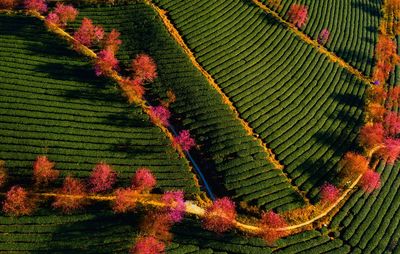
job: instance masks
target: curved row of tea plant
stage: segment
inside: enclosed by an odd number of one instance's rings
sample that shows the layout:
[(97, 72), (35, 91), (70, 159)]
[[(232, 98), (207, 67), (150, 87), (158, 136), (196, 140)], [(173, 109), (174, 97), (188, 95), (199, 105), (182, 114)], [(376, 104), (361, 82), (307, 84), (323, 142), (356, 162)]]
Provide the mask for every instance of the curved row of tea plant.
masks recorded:
[[(307, 24), (303, 27), (304, 32), (312, 38), (317, 38), (322, 29), (328, 28), (330, 34), (330, 38), (325, 47), (334, 52), (340, 57), (363, 72), (368, 76), (372, 76), (372, 69), (374, 65), (373, 53), (377, 40), (378, 31), (379, 27), (381, 1), (356, 0), (352, 1), (340, 0), (329, 1), (329, 8), (327, 8), (327, 2), (322, 0), (302, 0), (300, 1), (291, 0), (287, 1), (282, 1), (282, 8), (279, 12), (282, 17), (286, 18), (285, 15), (292, 3), (300, 3), (308, 6), (308, 14), (309, 18)], [(268, 0), (262, 0), (263, 4), (267, 4)]]
[(362, 118), (363, 95), (366, 86), (338, 65), (329, 61), (326, 57), (298, 38), (276, 21), (250, 2), (238, 0), (222, 1), (197, 1), (190, 5), (181, 1), (158, 0), (158, 4), (169, 12), (171, 19), (176, 25), (204, 68), (212, 74), (225, 93), (231, 98), (243, 118), (249, 122), (251, 127), (264, 139), (285, 166), (285, 170), (294, 183), (313, 197), (317, 195), (319, 186), (337, 173), (337, 163), (344, 152), (352, 149)]
[(147, 166), (154, 171), (159, 181), (159, 188), (181, 188), (190, 193), (197, 193), (199, 188), (188, 166), (171, 147), (170, 143), (159, 129), (153, 126), (146, 115), (141, 112), (140, 108), (127, 105), (113, 83), (106, 80), (95, 77), (88, 62), (82, 60), (51, 34), (47, 33), (43, 24), (33, 18), (21, 17), (9, 17), (2, 15), (0, 20), (0, 134), (2, 141), (0, 145), (0, 158), (6, 161), (11, 175), (16, 177), (27, 176), (32, 167), (32, 162), (37, 155), (46, 154), (50, 159), (58, 162), (56, 167), (66, 174), (71, 173), (77, 176), (87, 176), (94, 165), (100, 161), (105, 161), (113, 166), (123, 178), (127, 179), (138, 167)]
[(158, 66), (159, 79), (148, 87), (149, 97), (160, 98), (165, 97), (167, 90), (172, 89), (176, 95), (177, 101), (171, 105), (171, 109), (175, 116), (181, 120), (179, 124), (190, 131), (195, 137), (200, 146), (199, 158), (197, 162), (202, 163), (201, 167), (213, 184), (214, 190), (219, 191), (221, 184), (236, 201), (247, 201), (267, 209), (286, 210), (301, 205), (302, 201), (300, 197), (294, 190), (283, 174), (268, 161), (267, 154), (253, 137), (249, 136), (234, 116), (232, 112), (222, 101), (218, 93), (212, 89), (198, 70), (194, 68), (190, 61), (175, 42), (171, 39), (155, 12), (145, 4), (128, 5), (97, 8), (89, 7), (80, 9), (81, 16), (90, 17), (95, 23), (102, 24), (106, 30), (114, 28), (121, 32), (121, 37), (124, 42), (118, 56), (127, 66), (127, 60), (141, 52), (147, 52), (155, 58)]

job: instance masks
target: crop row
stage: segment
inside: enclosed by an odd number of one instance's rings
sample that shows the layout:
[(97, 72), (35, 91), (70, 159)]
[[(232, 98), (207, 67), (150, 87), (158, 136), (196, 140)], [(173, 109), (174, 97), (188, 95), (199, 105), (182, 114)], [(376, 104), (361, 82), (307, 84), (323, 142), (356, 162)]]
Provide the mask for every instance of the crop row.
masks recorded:
[(219, 94), (209, 85), (204, 77), (195, 68), (187, 57), (171, 38), (154, 11), (144, 4), (132, 5), (96, 8), (81, 8), (80, 15), (90, 17), (96, 23), (101, 24), (107, 29), (115, 28), (120, 31), (124, 42), (118, 57), (127, 65), (126, 59), (130, 59), (140, 52), (147, 52), (155, 58), (158, 68), (159, 79), (148, 87), (148, 97), (164, 98), (168, 89), (172, 89), (176, 95), (177, 101), (170, 106), (175, 119), (180, 119), (180, 125), (190, 130), (200, 145), (200, 152), (201, 156), (198, 161), (208, 177), (215, 190), (223, 188), (233, 197), (238, 201), (247, 201), (252, 204), (268, 209), (276, 208), (282, 210), (301, 205), (302, 201), (281, 172), (276, 170), (268, 160), (268, 155), (254, 138), (248, 135), (239, 121), (235, 119), (233, 113), (223, 102)]
[(273, 150), (294, 183), (313, 198), (318, 194), (318, 187), (337, 173), (337, 163), (344, 152), (352, 149), (362, 118), (363, 95), (365, 90), (364, 85), (337, 64), (331, 62), (323, 55), (302, 41), (275, 20), (271, 18), (256, 6), (249, 2), (236, 0), (224, 1), (197, 1), (190, 5), (180, 1), (159, 0), (158, 4), (167, 10), (172, 21), (176, 25), (203, 67), (215, 77), (217, 82), (234, 103), (241, 115)]
[[(279, 12), (283, 18), (293, 3), (299, 3), (308, 6), (308, 12), (309, 18), (307, 23), (304, 28), (304, 32), (312, 38), (317, 38), (322, 29), (327, 28), (330, 32), (330, 38), (328, 42), (325, 46), (343, 59), (363, 72), (367, 75), (371, 75), (374, 64), (373, 55), (374, 45), (376, 44), (379, 27), (381, 1), (356, 0), (352, 1), (340, 0), (329, 1), (329, 9), (325, 1), (321, 0), (303, 0), (299, 1), (291, 0), (282, 2), (283, 7)], [(262, 0), (266, 4), (268, 0)]]
[(104, 161), (113, 165), (125, 182), (138, 167), (146, 166), (155, 172), (160, 188), (182, 188), (189, 193), (195, 193), (199, 191), (193, 176), (184, 160), (180, 159), (163, 133), (151, 124), (147, 116), (141, 112), (140, 108), (128, 105), (112, 83), (94, 76), (89, 63), (80, 60), (79, 56), (65, 47), (61, 40), (46, 32), (45, 27), (32, 18), (0, 16), (0, 140), (0, 159), (5, 160), (11, 175), (20, 177), (27, 180), (31, 177), (32, 163), (37, 155), (45, 154), (56, 163), (56, 168), (62, 171), (62, 175), (71, 174), (81, 177), (86, 177), (97, 162)]

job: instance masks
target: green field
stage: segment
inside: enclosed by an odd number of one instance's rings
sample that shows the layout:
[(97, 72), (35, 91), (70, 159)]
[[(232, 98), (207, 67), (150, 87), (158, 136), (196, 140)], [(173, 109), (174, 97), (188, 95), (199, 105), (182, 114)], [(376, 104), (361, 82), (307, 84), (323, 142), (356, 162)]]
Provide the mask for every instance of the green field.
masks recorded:
[(1, 116), (0, 125), (1, 134), (0, 158), (5, 161), (11, 175), (19, 178), (32, 176), (32, 164), (37, 155), (45, 154), (56, 163), (56, 168), (62, 171), (63, 175), (71, 174), (75, 176), (86, 177), (97, 162), (104, 161), (114, 166), (119, 173), (121, 180), (127, 180), (138, 167), (149, 166), (156, 174), (160, 188), (183, 188), (191, 194), (199, 191), (187, 163), (168, 145), (169, 141), (159, 129), (151, 124), (148, 118), (139, 107), (128, 106), (115, 85), (104, 79), (96, 78), (88, 62), (68, 48), (64, 42), (47, 32), (44, 25), (32, 18), (0, 16), (0, 112)]
[(311, 198), (316, 197), (319, 187), (324, 181), (334, 178), (338, 170), (337, 164), (344, 151), (354, 149), (354, 142), (359, 127), (362, 122), (362, 114), (363, 96), (366, 85), (359, 81), (355, 77), (304, 42), (256, 6), (245, 1), (236, 0), (230, 1), (204, 1), (189, 5), (182, 1), (158, 1), (162, 7), (168, 11), (171, 18), (181, 32), (202, 65), (215, 77), (217, 82), (234, 103), (241, 115), (265, 141), (285, 166), (284, 170), (299, 188), (308, 193)]
[[(285, 26), (248, 0), (155, 0), (156, 5), (167, 11), (172, 24), (176, 27), (202, 67), (211, 74), (245, 120), (268, 146), (284, 166), (283, 171), (276, 169), (256, 138), (248, 135), (238, 119), (168, 32), (157, 13), (148, 5), (139, 1), (129, 4), (79, 6), (79, 18), (66, 30), (72, 33), (83, 17), (88, 17), (108, 31), (114, 28), (121, 32), (122, 46), (117, 56), (121, 63), (121, 71), (125, 74), (132, 58), (144, 52), (152, 56), (157, 64), (159, 76), (154, 83), (147, 85), (146, 99), (154, 105), (172, 88), (178, 100), (170, 106), (175, 129), (189, 129), (200, 146), (191, 153), (217, 197), (230, 196), (238, 205), (242, 200), (260, 209), (281, 212), (304, 206), (304, 200), (296, 190), (297, 186), (314, 205), (318, 200), (320, 186), (326, 181), (336, 182), (341, 169), (338, 162), (346, 151), (359, 149), (356, 139), (364, 118), (365, 91), (368, 85), (301, 39)], [(37, 155), (47, 155), (64, 176), (71, 175), (86, 179), (96, 162), (104, 161), (112, 165), (118, 173), (118, 186), (127, 186), (130, 178), (138, 167), (149, 167), (159, 180), (155, 192), (182, 188), (191, 199), (205, 190), (186, 158), (180, 158), (163, 132), (151, 123), (140, 107), (128, 103), (115, 82), (95, 76), (90, 60), (75, 52), (64, 40), (49, 32), (41, 21), (21, 14), (15, 15), (0, 14), (0, 160), (4, 160), (11, 177), (10, 184), (31, 185), (32, 164)], [(204, 230), (198, 218), (189, 217), (172, 228), (174, 238), (167, 248), (167, 253), (247, 253), (302, 253), (306, 254), (339, 253), (400, 253), (400, 162), (391, 165), (381, 160), (376, 168), (381, 175), (381, 188), (368, 195), (357, 188), (330, 219), (329, 224), (283, 238), (268, 248), (262, 239), (243, 235), (239, 231), (217, 234)], [(13, 217), (0, 213), (0, 253), (127, 253), (140, 233), (139, 224), (145, 213), (114, 214), (105, 202), (89, 205), (87, 209), (67, 216), (55, 211), (46, 203), (31, 216)], [(382, 1), (350, 0), (332, 0), (328, 3), (321, 0), (287, 0), (278, 12), (283, 17), (293, 2), (309, 5), (309, 22), (302, 31), (314, 39), (323, 27), (328, 27), (332, 36), (326, 47), (369, 77), (375, 63), (373, 52), (377, 39)], [(399, 70), (397, 66), (388, 84), (395, 87), (400, 79)], [(398, 113), (398, 104), (392, 109)]]

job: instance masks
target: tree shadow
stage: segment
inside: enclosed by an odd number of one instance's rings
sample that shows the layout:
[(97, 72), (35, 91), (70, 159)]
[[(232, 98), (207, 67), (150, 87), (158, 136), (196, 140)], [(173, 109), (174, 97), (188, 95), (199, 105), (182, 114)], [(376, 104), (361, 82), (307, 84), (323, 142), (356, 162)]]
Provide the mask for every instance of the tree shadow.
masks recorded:
[(350, 64), (357, 66), (359, 66), (366, 63), (366, 66), (371, 66), (374, 64), (374, 60), (372, 56), (368, 54), (370, 52), (362, 52), (358, 50), (346, 49), (342, 48), (335, 51), (337, 55), (342, 57), (345, 61), (349, 62), (353, 62)]
[[(51, 235), (51, 239), (46, 245), (45, 250), (34, 251), (31, 253), (43, 253), (43, 251), (54, 253), (85, 253), (89, 254), (108, 253), (117, 253), (115, 252), (127, 253), (134, 243), (134, 238), (138, 231), (138, 225), (140, 220), (140, 216), (136, 214), (115, 214), (110, 211), (110, 208), (100, 204), (97, 210), (91, 209), (83, 214), (81, 218), (77, 215), (59, 215), (66, 223), (58, 225), (55, 231)], [(72, 217), (71, 222), (66, 221), (64, 217)]]
[(353, 1), (351, 4), (351, 5), (353, 8), (357, 8), (365, 12), (369, 15), (376, 17), (380, 17), (380, 10), (377, 8), (372, 4), (367, 2), (368, 3), (357, 1), (358, 2)]

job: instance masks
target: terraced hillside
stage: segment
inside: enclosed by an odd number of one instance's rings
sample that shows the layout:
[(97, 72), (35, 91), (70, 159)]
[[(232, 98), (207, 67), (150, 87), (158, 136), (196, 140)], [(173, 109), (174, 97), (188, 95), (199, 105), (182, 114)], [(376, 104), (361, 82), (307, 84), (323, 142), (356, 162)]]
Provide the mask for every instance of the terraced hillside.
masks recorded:
[(147, 166), (156, 173), (161, 189), (182, 188), (192, 194), (200, 191), (187, 163), (169, 146), (169, 141), (159, 129), (151, 124), (147, 116), (141, 112), (141, 108), (129, 106), (113, 84), (104, 79), (96, 78), (88, 62), (68, 48), (64, 42), (47, 32), (43, 23), (32, 18), (0, 16), (0, 18), (0, 133), (2, 141), (0, 145), (0, 158), (6, 162), (11, 174), (21, 180), (25, 176), (31, 176), (33, 162), (37, 155), (46, 154), (49, 158), (57, 163), (56, 167), (65, 175), (70, 174), (81, 177), (86, 177), (97, 162), (104, 161), (114, 166), (119, 173), (121, 179), (128, 179), (138, 167)]
[(272, 149), (281, 163), (286, 166), (284, 170), (299, 188), (308, 193), (311, 198), (316, 197), (320, 185), (337, 174), (338, 168), (337, 163), (344, 151), (352, 149), (362, 117), (363, 96), (366, 85), (337, 64), (329, 61), (327, 57), (301, 40), (276, 20), (265, 14), (261, 9), (249, 2), (240, 0), (222, 1), (197, 1), (190, 5), (182, 1), (162, 1), (156, 1), (160, 6), (168, 11), (170, 17), (179, 30), (199, 61), (215, 78), (217, 82), (234, 103), (241, 115)]
[[(302, 205), (303, 201), (292, 188), (286, 177), (269, 162), (268, 155), (254, 138), (248, 135), (238, 120), (234, 117), (233, 113), (222, 101), (221, 97), (208, 83), (198, 70), (194, 68), (188, 58), (171, 38), (155, 12), (148, 6), (144, 4), (105, 8), (80, 8), (80, 15), (92, 18), (95, 23), (102, 24), (107, 29), (115, 28), (121, 32), (124, 43), (120, 51), (118, 58), (126, 61), (141, 52), (147, 52), (155, 58), (159, 69), (159, 80), (148, 88), (151, 95), (157, 98), (165, 97), (167, 90), (171, 89), (176, 93), (177, 102), (171, 105), (172, 112), (181, 120), (178, 124), (191, 131), (200, 145), (200, 157), (197, 161), (201, 166), (218, 193), (218, 187), (222, 180), (223, 186), (234, 199), (240, 201), (246, 201), (266, 209), (286, 210)], [(218, 195), (224, 195), (225, 191), (221, 190)]]
[[(309, 20), (303, 29), (305, 33), (312, 38), (316, 39), (323, 28), (327, 28), (330, 32), (331, 37), (325, 46), (329, 49), (352, 65), (362, 71), (367, 75), (372, 75), (372, 68), (374, 65), (373, 55), (374, 47), (377, 41), (380, 16), (381, 16), (380, 9), (383, 1), (379, 0), (374, 1), (358, 0), (350, 0), (352, 1), (341, 0), (329, 1), (329, 8), (325, 8), (326, 1), (320, 0), (312, 0), (298, 1), (291, 0), (287, 1), (282, 1), (282, 8), (278, 13), (284, 18), (291, 4), (296, 3), (304, 4), (308, 6)], [(267, 0), (262, 2), (267, 4)]]

